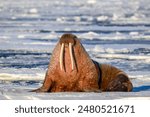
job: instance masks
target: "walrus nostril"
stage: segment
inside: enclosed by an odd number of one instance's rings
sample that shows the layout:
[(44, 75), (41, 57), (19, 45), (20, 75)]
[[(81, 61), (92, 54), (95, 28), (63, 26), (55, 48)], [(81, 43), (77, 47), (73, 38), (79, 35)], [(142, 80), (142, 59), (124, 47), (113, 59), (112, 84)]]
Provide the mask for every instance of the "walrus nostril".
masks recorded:
[(64, 43), (62, 43), (60, 53), (60, 69), (63, 70), (64, 68), (63, 58), (64, 52)]

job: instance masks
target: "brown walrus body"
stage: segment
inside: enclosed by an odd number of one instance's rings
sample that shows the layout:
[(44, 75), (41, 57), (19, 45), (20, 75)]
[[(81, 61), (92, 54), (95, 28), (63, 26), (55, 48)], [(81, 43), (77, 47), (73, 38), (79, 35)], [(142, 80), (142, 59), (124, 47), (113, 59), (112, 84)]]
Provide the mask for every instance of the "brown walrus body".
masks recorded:
[(131, 91), (132, 89), (132, 85), (127, 75), (122, 71), (112, 66), (104, 64), (99, 65), (99, 64), (91, 59), (80, 42), (75, 35), (69, 34), (64, 34), (60, 39), (53, 51), (49, 66), (46, 74), (44, 82), (42, 87), (32, 91), (39, 92), (63, 92), (67, 91), (78, 92), (97, 92), (101, 90), (104, 91)]

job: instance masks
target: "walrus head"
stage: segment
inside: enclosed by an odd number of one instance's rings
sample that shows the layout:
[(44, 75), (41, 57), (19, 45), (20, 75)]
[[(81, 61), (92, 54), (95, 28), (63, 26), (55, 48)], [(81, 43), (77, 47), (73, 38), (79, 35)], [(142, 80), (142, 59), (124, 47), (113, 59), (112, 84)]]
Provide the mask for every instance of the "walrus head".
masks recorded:
[[(62, 72), (67, 74), (68, 75), (74, 73), (81, 73), (81, 71), (91, 72), (96, 72), (96, 69), (94, 64), (90, 57), (82, 45), (79, 39), (75, 35), (71, 34), (63, 34), (60, 38), (52, 54), (51, 60), (49, 65), (49, 69), (57, 69), (57, 70), (58, 71), (62, 73)], [(55, 70), (53, 70), (53, 71), (57, 71)]]

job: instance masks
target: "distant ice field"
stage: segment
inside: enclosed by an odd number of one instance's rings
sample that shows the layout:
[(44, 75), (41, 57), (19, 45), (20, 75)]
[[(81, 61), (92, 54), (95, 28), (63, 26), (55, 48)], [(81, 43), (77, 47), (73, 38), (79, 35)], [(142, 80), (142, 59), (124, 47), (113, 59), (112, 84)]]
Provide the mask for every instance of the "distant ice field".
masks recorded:
[[(150, 0), (133, 0), (129, 1), (121, 0), (68, 0), (54, 0), (56, 1), (48, 0), (20, 0), (22, 1), (14, 0), (0, 0), (0, 99), (125, 99), (140, 99), (150, 99), (150, 11)], [(78, 36), (86, 50), (89, 54), (91, 58), (101, 63), (106, 63), (117, 67), (125, 71), (129, 76), (134, 86), (133, 92), (127, 93), (87, 93), (55, 93), (39, 94), (28, 92), (31, 90), (41, 86), (47, 69), (52, 52), (61, 35), (65, 33), (72, 33)]]

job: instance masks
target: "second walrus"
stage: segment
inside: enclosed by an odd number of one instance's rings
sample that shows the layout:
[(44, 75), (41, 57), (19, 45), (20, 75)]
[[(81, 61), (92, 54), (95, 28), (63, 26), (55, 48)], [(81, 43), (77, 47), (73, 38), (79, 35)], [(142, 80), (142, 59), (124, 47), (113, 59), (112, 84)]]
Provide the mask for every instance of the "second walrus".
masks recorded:
[(51, 58), (45, 78), (43, 85), (39, 88), (32, 91), (39, 92), (89, 92), (110, 91), (127, 91), (125, 92), (132, 91), (133, 86), (126, 73), (119, 69), (110, 65), (104, 64), (100, 64), (90, 58), (90, 57), (76, 36), (72, 34), (63, 34), (53, 51)]

